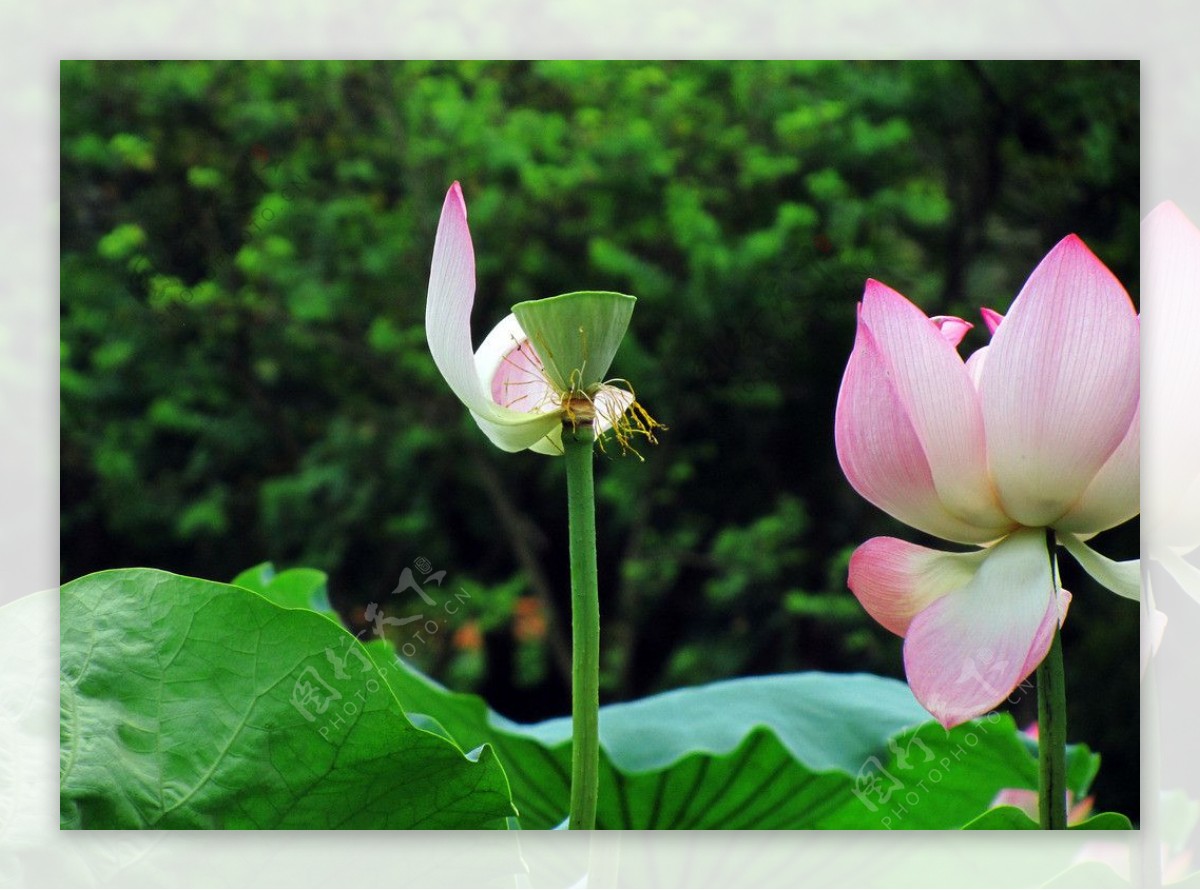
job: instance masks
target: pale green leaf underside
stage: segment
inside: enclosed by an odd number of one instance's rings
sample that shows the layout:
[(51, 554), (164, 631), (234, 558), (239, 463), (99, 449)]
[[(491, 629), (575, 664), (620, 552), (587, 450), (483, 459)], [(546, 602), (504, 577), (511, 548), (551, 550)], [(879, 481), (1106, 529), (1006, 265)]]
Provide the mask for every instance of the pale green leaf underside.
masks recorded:
[[(597, 828), (690, 829), (956, 829), (985, 810), (1001, 788), (1036, 788), (1036, 755), (1008, 716), (997, 715), (946, 731), (919, 707), (904, 684), (876, 676), (809, 673), (732, 680), (606, 707), (601, 710), (601, 783)], [(562, 822), (569, 798), (570, 728), (565, 718), (525, 727), (495, 715), (478, 697), (449, 692), (408, 667), (393, 674), (394, 689), (409, 711), (431, 714), (464, 749), (489, 742), (507, 771), (523, 828), (551, 828)], [(1094, 777), (1099, 759), (1078, 745), (1071, 750), (1068, 780), (1073, 791), (1082, 795)]]

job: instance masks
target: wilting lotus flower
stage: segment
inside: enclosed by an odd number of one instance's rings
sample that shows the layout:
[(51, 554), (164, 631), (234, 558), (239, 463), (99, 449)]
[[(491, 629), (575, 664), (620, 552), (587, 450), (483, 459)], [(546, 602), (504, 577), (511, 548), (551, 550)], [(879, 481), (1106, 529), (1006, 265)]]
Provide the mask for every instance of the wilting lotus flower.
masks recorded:
[(600, 624), (593, 471), (594, 446), (610, 428), (624, 450), (631, 450), (629, 438), (640, 434), (653, 443), (657, 423), (638, 405), (632, 392), (604, 378), (628, 326), (635, 298), (610, 292), (580, 292), (519, 303), (473, 353), (470, 320), (475, 288), (474, 253), (460, 184), (454, 183), (446, 195), (435, 241), (426, 311), (426, 331), (431, 353), (440, 372), (490, 440), (505, 451), (531, 450), (565, 456), (572, 619), (572, 748), (568, 828), (586, 830), (594, 829), (599, 789), (599, 718)]
[(1059, 588), (1047, 550), (1047, 528), (1101, 584), (1124, 596), (1138, 598), (1138, 562), (1115, 563), (1095, 552), (1083, 541), (1138, 514), (1139, 410), (1139, 319), (1124, 288), (1078, 237), (1068, 236), (1037, 266), (1006, 316), (982, 310), (993, 340), (963, 363), (956, 348), (970, 325), (957, 318), (929, 318), (898, 292), (869, 280), (860, 306), (856, 342), (841, 385), (834, 424), (841, 467), (854, 488), (869, 501), (910, 526), (949, 541), (982, 546), (969, 552), (948, 553), (885, 537), (870, 539), (855, 551), (849, 568), (849, 586), (871, 616), (904, 638), (905, 674), (917, 699), (948, 728), (996, 707), (1045, 657), (1055, 631), (1065, 617), (1070, 595)]
[(491, 331), (477, 351), (473, 351), (470, 322), (475, 290), (474, 254), (461, 187), (455, 181), (446, 195), (435, 240), (426, 310), (426, 330), (429, 347), (439, 371), (489, 439), (504, 451), (531, 450), (546, 454), (562, 454), (562, 423), (566, 421), (594, 422), (597, 437), (612, 428), (624, 447), (631, 435), (641, 434), (653, 441), (653, 429), (659, 426), (636, 402), (633, 393), (603, 379), (624, 336), (636, 298), (609, 292), (581, 292), (521, 303)]

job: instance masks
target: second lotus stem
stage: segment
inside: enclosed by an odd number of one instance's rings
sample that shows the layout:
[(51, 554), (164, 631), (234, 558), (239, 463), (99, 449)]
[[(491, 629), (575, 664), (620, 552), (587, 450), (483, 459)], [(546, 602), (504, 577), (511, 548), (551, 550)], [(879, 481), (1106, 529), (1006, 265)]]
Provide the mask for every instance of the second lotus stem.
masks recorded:
[[(1067, 829), (1066, 747), (1066, 696), (1064, 667), (1060, 629), (1056, 626), (1049, 651), (1036, 672), (1038, 707), (1039, 798), (1039, 824), (1042, 829), (1058, 830)], [(1054, 531), (1047, 531), (1047, 542), (1051, 566), (1052, 597), (1058, 597)]]

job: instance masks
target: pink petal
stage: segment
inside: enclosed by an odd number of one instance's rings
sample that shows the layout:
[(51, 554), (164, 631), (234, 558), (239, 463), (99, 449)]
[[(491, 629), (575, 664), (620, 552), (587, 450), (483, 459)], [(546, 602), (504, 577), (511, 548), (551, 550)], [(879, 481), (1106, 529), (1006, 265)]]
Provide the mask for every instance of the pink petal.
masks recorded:
[(840, 388), (835, 417), (835, 442), (840, 464), (848, 480), (859, 494), (876, 506), (910, 526), (948, 540), (966, 543), (983, 543), (999, 537), (1002, 532), (970, 525), (947, 511), (939, 499), (925, 453), (893, 383), (890, 372), (869, 329), (860, 319), (856, 339)]
[(904, 644), (904, 659), (909, 684), (918, 700), (947, 728), (981, 715), (998, 706), (1043, 659), (1066, 607), (1055, 593), (1043, 531), (1027, 528), (1013, 533), (992, 548), (967, 587), (938, 599), (912, 620)]
[(990, 804), (989, 809), (1004, 806), (1012, 806), (1021, 810), (1032, 819), (1036, 821), (1039, 816), (1039, 798), (1037, 790), (1010, 788), (1005, 788), (1000, 791)]
[(542, 413), (559, 409), (559, 397), (547, 380), (541, 360), (514, 314), (510, 314), (492, 330), (476, 352), (474, 358), (480, 382), (497, 405), (517, 411)]
[(946, 509), (971, 525), (1001, 529), (1009, 524), (998, 504), (988, 475), (983, 420), (977, 393), (954, 346), (943, 337), (920, 309), (894, 290), (878, 282), (867, 281), (860, 322), (870, 330), (896, 392), (925, 455), (938, 494)]
[(939, 332), (952, 346), (957, 347), (968, 331), (972, 329), (974, 325), (962, 319), (951, 316), (934, 316), (930, 318)]
[(471, 337), (470, 320), (475, 290), (475, 269), (473, 247), (467, 221), (467, 211), (459, 183), (455, 182), (447, 192), (437, 230), (431, 267), (426, 312), (427, 339), (434, 362), (453, 391), (469, 409), (486, 411), (490, 401), (480, 384), (477, 376)]
[(1076, 803), (1072, 803), (1073, 799), (1073, 793), (1068, 790), (1068, 803), (1069, 807), (1068, 818), (1068, 824), (1072, 825), (1080, 823), (1084, 821), (1091, 815), (1094, 805), (1094, 797), (1090, 796), (1084, 798)]
[(426, 309), (426, 335), (434, 362), (452, 390), (468, 409), (482, 430), (494, 444), (506, 451), (519, 451), (533, 446), (551, 432), (560, 421), (553, 415), (513, 411), (498, 406), (480, 381), (471, 338), (470, 321), (475, 289), (475, 273), (473, 247), (467, 223), (466, 208), (460, 187), (456, 181), (446, 194), (435, 241)]
[(544, 378), (541, 362), (528, 339), (523, 339), (505, 354), (498, 369), (491, 382), (491, 394), (494, 401), (501, 406), (523, 411), (539, 410), (547, 404), (547, 398), (552, 409), (556, 404), (555, 394)]
[(869, 540), (856, 549), (850, 560), (848, 586), (872, 618), (897, 635), (904, 636), (912, 619), (936, 600), (968, 585), (987, 553), (983, 550), (966, 553), (952, 553), (924, 547), (891, 537), (877, 537)]
[(1004, 318), (1002, 314), (990, 308), (984, 307), (979, 310), (990, 335), (994, 335)]
[(1126, 290), (1076, 236), (1068, 236), (1038, 265), (994, 335), (979, 386), (987, 435), (988, 457), (999, 495), (1007, 514), (1026, 526), (1047, 526), (1061, 517), (1078, 499), (1125, 436), (1137, 407), (1139, 383), (1138, 319)]
[(1085, 490), (1081, 497), (1065, 516), (1053, 523), (1056, 530), (1091, 535), (1116, 526), (1139, 514), (1140, 494), (1140, 408), (1135, 413), (1124, 438)]

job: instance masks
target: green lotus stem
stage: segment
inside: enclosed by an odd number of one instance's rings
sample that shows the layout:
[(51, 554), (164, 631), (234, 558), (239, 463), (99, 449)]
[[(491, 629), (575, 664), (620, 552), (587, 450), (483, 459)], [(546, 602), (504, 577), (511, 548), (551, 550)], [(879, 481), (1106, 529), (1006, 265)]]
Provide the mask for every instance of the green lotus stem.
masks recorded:
[[(1066, 747), (1066, 691), (1060, 630), (1056, 626), (1048, 654), (1036, 670), (1038, 701), (1039, 798), (1039, 821), (1041, 829), (1062, 830), (1067, 828)], [(1050, 531), (1047, 536), (1052, 584), (1057, 585), (1054, 532)], [(1052, 592), (1052, 596), (1057, 596), (1057, 589)]]
[(573, 642), (572, 698), (573, 739), (569, 829), (589, 829), (595, 828), (599, 773), (599, 614), (593, 474), (593, 449), (595, 437), (591, 422), (564, 422), (562, 439), (567, 475)]

